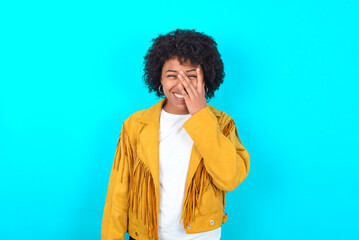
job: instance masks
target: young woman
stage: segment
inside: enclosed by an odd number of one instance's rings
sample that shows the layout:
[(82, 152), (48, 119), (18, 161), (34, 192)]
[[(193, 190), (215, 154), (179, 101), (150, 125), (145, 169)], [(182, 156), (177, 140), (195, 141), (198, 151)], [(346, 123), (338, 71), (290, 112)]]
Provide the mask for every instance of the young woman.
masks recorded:
[(221, 235), (221, 225), (227, 221), (228, 216), (224, 211), (226, 193), (235, 189), (247, 177), (250, 164), (249, 154), (239, 138), (236, 126), (231, 116), (206, 103), (214, 96), (214, 91), (218, 89), (224, 78), (223, 62), (212, 37), (192, 30), (178, 29), (164, 35), (159, 35), (153, 42), (145, 57), (144, 80), (150, 91), (163, 98), (151, 107), (135, 112), (123, 122), (109, 181), (101, 232), (101, 240), (122, 239), (127, 231), (130, 235), (130, 239), (190, 240), (218, 240)]

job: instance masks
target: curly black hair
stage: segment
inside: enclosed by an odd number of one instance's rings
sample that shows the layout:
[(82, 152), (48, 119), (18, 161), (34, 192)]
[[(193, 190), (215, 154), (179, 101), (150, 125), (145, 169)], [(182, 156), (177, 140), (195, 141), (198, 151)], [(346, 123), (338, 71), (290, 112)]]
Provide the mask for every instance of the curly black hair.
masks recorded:
[(160, 97), (165, 96), (159, 90), (163, 64), (167, 60), (177, 56), (181, 65), (183, 64), (182, 57), (185, 63), (189, 59), (192, 64), (196, 65), (200, 64), (202, 66), (205, 84), (208, 89), (206, 96), (207, 100), (214, 97), (214, 93), (223, 82), (224, 75), (225, 77), (223, 62), (217, 48), (217, 44), (212, 37), (196, 31), (188, 29), (177, 29), (164, 35), (160, 34), (157, 38), (152, 39), (153, 44), (149, 49), (144, 58), (144, 72), (143, 79), (148, 87), (150, 92), (155, 91), (157, 96)]

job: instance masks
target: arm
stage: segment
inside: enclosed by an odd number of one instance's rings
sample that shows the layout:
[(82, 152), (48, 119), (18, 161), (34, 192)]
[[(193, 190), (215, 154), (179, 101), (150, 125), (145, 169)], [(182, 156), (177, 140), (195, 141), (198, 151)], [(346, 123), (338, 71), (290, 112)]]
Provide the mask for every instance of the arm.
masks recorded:
[(107, 240), (120, 239), (125, 240), (124, 236), (127, 231), (127, 220), (128, 216), (127, 205), (129, 177), (129, 164), (128, 162), (130, 157), (132, 157), (132, 153), (125, 123), (124, 122), (122, 128), (118, 142), (114, 160), (111, 171), (105, 204), (103, 215), (101, 231), (101, 240)]
[(250, 157), (246, 149), (242, 144), (238, 135), (236, 126), (233, 119), (228, 114), (225, 120), (225, 135), (221, 130), (216, 117), (212, 112), (208, 105), (194, 114), (183, 124), (183, 126), (194, 142), (204, 159), (204, 164), (208, 172), (211, 176), (215, 185), (220, 189), (226, 191), (232, 191), (247, 177), (250, 164)]

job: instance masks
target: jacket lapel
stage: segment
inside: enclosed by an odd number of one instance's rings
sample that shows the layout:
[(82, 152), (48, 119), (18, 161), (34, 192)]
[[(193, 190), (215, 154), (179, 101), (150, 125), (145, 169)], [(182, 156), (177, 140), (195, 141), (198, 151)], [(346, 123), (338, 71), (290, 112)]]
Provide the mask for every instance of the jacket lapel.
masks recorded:
[(141, 116), (140, 120), (144, 125), (142, 129), (139, 134), (139, 138), (141, 150), (145, 153), (146, 160), (145, 160), (148, 164), (153, 177), (154, 182), (156, 187), (156, 193), (160, 186), (159, 177), (160, 177), (159, 172), (159, 134), (160, 114), (163, 106), (167, 100), (167, 97), (163, 98), (157, 103), (144, 111), (143, 115)]
[[(149, 108), (145, 109), (145, 110), (140, 118), (140, 120), (144, 125), (139, 135), (140, 146), (146, 158), (145, 162), (147, 162), (153, 177), (156, 188), (156, 192), (159, 191), (160, 182), (159, 157), (159, 133), (160, 115), (163, 105), (167, 102), (167, 97), (164, 97), (157, 103)], [(191, 151), (189, 167), (185, 185), (186, 193), (190, 182), (200, 161), (202, 157), (194, 143)], [(213, 107), (211, 105), (210, 108), (216, 117), (220, 117), (220, 112)]]

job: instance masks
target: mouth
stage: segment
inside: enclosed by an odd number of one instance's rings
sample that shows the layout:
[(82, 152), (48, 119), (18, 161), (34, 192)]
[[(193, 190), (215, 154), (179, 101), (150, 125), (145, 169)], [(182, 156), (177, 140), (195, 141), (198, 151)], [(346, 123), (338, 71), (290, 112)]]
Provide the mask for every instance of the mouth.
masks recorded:
[(172, 93), (174, 97), (178, 102), (183, 103), (185, 102), (183, 95), (178, 93), (173, 93), (172, 91)]

